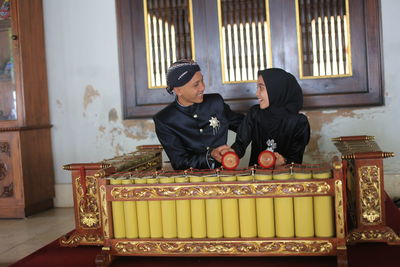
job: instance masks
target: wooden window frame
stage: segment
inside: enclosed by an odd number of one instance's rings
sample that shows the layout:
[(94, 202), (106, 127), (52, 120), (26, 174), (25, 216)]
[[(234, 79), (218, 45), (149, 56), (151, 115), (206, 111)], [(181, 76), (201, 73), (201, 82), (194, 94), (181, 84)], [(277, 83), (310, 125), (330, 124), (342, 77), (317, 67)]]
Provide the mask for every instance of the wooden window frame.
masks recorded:
[[(352, 55), (363, 59), (358, 63), (353, 61), (353, 75), (349, 77), (338, 78), (298, 79), (304, 93), (304, 109), (316, 108), (384, 105), (382, 53), (380, 6), (380, 0), (350, 0), (351, 49)], [(142, 1), (116, 0), (117, 23), (118, 29), (120, 73), (124, 119), (149, 118), (173, 101), (173, 96), (169, 95), (165, 89), (148, 89), (147, 72), (146, 61), (142, 60), (146, 53), (144, 43), (145, 39)], [(244, 83), (222, 84), (218, 26), (217, 2), (213, 0), (192, 0), (193, 6), (194, 39), (196, 49), (195, 53), (205, 79), (207, 92), (216, 92), (221, 94), (233, 110), (245, 112), (252, 105), (256, 104), (255, 93), (255, 83)], [(269, 0), (269, 7), (275, 10), (270, 13), (271, 25), (271, 34), (273, 67), (280, 67), (299, 77), (298, 48), (296, 16), (287, 16), (292, 12), (296, 12), (296, 0)]]

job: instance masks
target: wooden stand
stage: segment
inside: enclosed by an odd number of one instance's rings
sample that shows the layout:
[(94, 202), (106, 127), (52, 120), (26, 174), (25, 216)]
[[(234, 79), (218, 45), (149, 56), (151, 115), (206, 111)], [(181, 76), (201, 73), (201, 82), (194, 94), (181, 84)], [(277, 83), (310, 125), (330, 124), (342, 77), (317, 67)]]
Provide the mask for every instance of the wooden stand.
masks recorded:
[(348, 199), (348, 204), (351, 216), (350, 232), (347, 238), (348, 243), (369, 242), (384, 242), (390, 244), (400, 244), (400, 238), (391, 228), (386, 225), (385, 206), (384, 176), (383, 169), (383, 159), (389, 157), (393, 157), (395, 153), (387, 152), (382, 152), (372, 136), (347, 136), (334, 139), (336, 146), (342, 154), (343, 163), (347, 172), (348, 185), (347, 189)]

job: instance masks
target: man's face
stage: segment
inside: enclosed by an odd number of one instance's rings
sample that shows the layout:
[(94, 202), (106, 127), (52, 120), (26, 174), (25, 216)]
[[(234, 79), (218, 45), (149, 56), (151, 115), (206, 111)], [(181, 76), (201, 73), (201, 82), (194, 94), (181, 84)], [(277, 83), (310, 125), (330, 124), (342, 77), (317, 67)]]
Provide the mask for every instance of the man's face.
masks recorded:
[(203, 101), (203, 96), (205, 89), (204, 81), (203, 80), (203, 76), (200, 71), (199, 71), (195, 73), (195, 74), (189, 82), (184, 85), (180, 87), (176, 87), (175, 86), (174, 91), (178, 97), (178, 100), (181, 105), (185, 106), (189, 106), (195, 103), (202, 103)]

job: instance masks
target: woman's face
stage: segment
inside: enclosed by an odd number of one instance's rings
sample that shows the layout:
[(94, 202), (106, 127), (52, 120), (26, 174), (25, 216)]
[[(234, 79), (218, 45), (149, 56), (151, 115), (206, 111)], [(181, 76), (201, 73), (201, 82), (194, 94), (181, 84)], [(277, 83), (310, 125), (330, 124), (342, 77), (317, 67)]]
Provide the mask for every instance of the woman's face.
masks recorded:
[(256, 97), (258, 98), (259, 104), (261, 109), (265, 109), (269, 107), (270, 103), (269, 104), (269, 99), (267, 89), (263, 79), (262, 76), (258, 76), (257, 85)]

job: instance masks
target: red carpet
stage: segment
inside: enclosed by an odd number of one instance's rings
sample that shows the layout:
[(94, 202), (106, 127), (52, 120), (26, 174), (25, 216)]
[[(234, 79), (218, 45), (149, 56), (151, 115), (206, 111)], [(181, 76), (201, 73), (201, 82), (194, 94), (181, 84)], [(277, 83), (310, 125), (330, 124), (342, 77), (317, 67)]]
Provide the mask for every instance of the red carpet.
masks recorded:
[[(336, 266), (336, 257), (211, 257), (207, 258), (187, 257), (118, 257), (112, 264), (113, 267), (127, 266), (144, 267), (190, 266), (191, 267), (206, 267), (217, 266), (242, 267), (247, 265), (253, 267), (267, 266), (278, 267), (287, 267), (291, 266), (302, 267), (315, 267)], [(51, 243), (10, 266), (15, 267), (31, 267), (54, 266), (58, 267), (81, 266), (95, 266), (94, 261), (96, 255), (100, 253), (101, 247), (83, 247), (73, 248), (59, 247), (57, 239)], [(354, 266), (373, 267), (377, 266), (388, 267), (400, 267), (400, 246), (389, 246), (385, 244), (377, 243), (366, 243), (352, 246), (348, 246), (348, 256), (349, 266)], [(390, 199), (386, 203), (387, 225), (400, 234), (400, 212)]]

